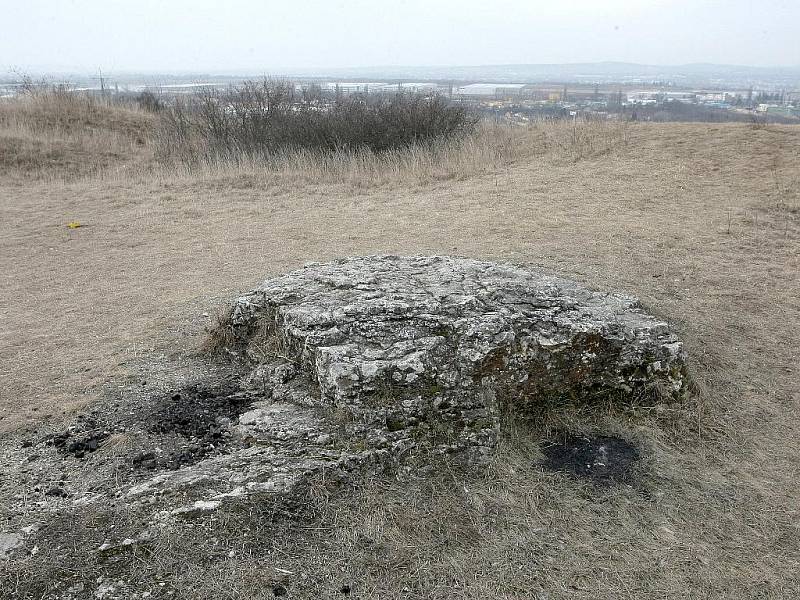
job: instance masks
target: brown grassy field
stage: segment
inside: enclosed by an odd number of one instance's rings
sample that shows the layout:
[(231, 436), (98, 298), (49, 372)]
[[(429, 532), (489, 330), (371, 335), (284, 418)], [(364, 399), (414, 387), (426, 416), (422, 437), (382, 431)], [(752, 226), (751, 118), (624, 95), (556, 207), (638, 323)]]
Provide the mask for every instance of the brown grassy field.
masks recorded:
[[(488, 471), (468, 474), (447, 471), (412, 484), (372, 480), (356, 491), (310, 505), (306, 520), (268, 527), (257, 506), (181, 532), (133, 565), (183, 598), (273, 597), (273, 583), (282, 580), (292, 597), (341, 597), (345, 583), (360, 598), (800, 598), (800, 129), (794, 126), (602, 124), (539, 124), (527, 128), (487, 127), (461, 144), (428, 152), (418, 149), (383, 157), (286, 155), (267, 164), (209, 165), (191, 172), (155, 163), (154, 117), (134, 108), (90, 107), (83, 117), (41, 122), (45, 109), (0, 104), (0, 203), (5, 228), (0, 244), (0, 432), (8, 445), (42, 425), (58, 425), (101, 397), (108, 383), (125, 377), (132, 360), (192, 354), (201, 346), (209, 317), (222, 302), (264, 279), (308, 262), (361, 254), (454, 254), (537, 266), (596, 287), (639, 295), (648, 309), (674, 324), (685, 342), (698, 392), (681, 408), (668, 411), (566, 411), (508, 438)], [(560, 423), (626, 433), (648, 448), (649, 473), (640, 485), (598, 489), (535, 466), (535, 443), (549, 426)], [(92, 582), (106, 567), (45, 551), (0, 569), (3, 597), (45, 597), (48, 576)]]

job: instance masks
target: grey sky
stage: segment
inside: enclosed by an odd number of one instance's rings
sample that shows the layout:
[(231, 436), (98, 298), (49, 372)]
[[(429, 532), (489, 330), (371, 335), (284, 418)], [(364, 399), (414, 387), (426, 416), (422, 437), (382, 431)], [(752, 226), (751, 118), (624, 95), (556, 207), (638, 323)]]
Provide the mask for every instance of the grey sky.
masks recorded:
[(250, 70), (265, 73), (289, 69), (398, 65), (459, 65), (617, 61), (662, 64), (706, 62), (768, 66), (800, 66), (800, 1), (796, 0), (573, 0), (396, 0), (282, 1), (260, 0), (0, 0), (0, 68), (70, 68), (116, 70), (188, 71), (193, 70)]

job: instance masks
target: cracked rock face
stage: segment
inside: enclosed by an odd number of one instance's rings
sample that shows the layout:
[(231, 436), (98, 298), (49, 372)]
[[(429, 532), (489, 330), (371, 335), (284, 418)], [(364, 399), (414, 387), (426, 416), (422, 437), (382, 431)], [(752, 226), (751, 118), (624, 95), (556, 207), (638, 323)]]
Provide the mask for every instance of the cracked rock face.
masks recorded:
[(634, 297), (588, 290), (577, 283), (515, 266), (461, 258), (380, 256), (353, 258), (313, 265), (271, 280), (235, 301), (231, 317), (227, 350), (254, 363), (251, 382), (263, 381), (280, 388), (291, 382), (294, 403), (332, 408), (369, 427), (372, 433), (391, 442), (426, 438), (445, 451), (468, 449), (484, 451), (495, 442), (503, 409), (525, 416), (535, 407), (575, 401), (586, 402), (619, 398), (636, 401), (654, 387), (680, 398), (684, 390), (685, 357), (681, 344), (666, 323), (645, 313)]

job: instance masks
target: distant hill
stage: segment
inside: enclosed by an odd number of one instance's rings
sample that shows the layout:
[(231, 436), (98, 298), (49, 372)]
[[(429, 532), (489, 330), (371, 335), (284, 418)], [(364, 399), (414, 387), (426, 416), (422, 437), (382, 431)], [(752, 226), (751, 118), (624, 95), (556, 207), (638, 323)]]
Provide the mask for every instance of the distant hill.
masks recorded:
[[(595, 62), (591, 63), (482, 65), (468, 66), (388, 66), (296, 69), (272, 68), (266, 62), (262, 68), (173, 72), (121, 71), (107, 72), (106, 76), (119, 83), (135, 81), (156, 83), (188, 81), (235, 81), (247, 78), (259, 78), (266, 75), (290, 77), (367, 80), (379, 81), (394, 80), (418, 81), (427, 80), (460, 82), (571, 83), (659, 83), (686, 86), (729, 87), (768, 89), (800, 90), (800, 65), (792, 67), (763, 67), (702, 63), (679, 65), (654, 65), (620, 62)], [(30, 76), (46, 75), (72, 82), (97, 80), (97, 72), (83, 71), (79, 68), (50, 68), (38, 67), (29, 71)], [(0, 68), (0, 82), (17, 80), (19, 76), (12, 72), (4, 74)]]

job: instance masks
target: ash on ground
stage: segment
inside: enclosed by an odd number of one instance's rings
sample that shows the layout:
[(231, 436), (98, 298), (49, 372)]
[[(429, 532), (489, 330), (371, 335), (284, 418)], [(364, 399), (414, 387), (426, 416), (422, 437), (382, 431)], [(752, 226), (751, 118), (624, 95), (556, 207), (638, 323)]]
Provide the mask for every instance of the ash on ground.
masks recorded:
[(630, 481), (633, 476), (634, 468), (640, 457), (640, 453), (636, 446), (626, 440), (619, 437), (604, 435), (585, 436), (568, 433), (561, 433), (553, 439), (542, 444), (541, 449), (545, 457), (543, 466), (549, 470), (563, 472), (601, 484)]

